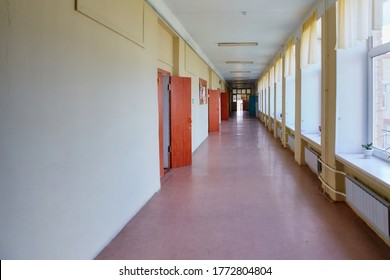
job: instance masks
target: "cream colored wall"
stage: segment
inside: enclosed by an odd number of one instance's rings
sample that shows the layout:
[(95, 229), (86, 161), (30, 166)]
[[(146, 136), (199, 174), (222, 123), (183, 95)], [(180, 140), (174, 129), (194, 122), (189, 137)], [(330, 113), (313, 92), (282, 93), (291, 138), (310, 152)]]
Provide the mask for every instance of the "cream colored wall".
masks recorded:
[[(208, 137), (208, 105), (199, 105), (199, 77), (209, 82), (208, 66), (179, 38), (170, 30), (147, 4), (139, 6), (139, 2), (115, 2), (119, 5), (134, 5), (137, 14), (143, 14), (143, 21), (132, 22), (131, 17), (118, 19), (120, 23), (129, 28), (125, 34), (115, 31), (83, 14), (75, 10), (75, 0), (53, 1), (36, 0), (32, 1), (0, 1), (0, 145), (0, 222), (3, 230), (0, 236), (0, 259), (92, 259), (115, 236), (160, 187), (159, 163), (157, 84), (157, 69), (161, 68), (175, 75), (192, 78), (193, 151)], [(103, 0), (93, 1), (79, 1), (97, 7), (98, 12), (104, 15), (104, 9), (98, 9)], [(142, 34), (142, 41), (129, 39), (126, 34)]]
[(157, 82), (159, 28), (157, 16), (149, 6), (145, 6), (143, 26), (131, 25), (131, 29), (142, 29), (144, 36), (144, 48), (75, 10), (75, 0), (53, 1), (24, 1), (0, 2), (0, 150), (0, 220), (2, 231), (0, 238), (0, 259), (89, 259), (94, 257), (123, 227), (160, 187), (158, 141)]
[(226, 86), (220, 78), (215, 72), (211, 70), (211, 89), (215, 89), (213, 90), (220, 89), (222, 91), (224, 91), (226, 88)]
[(167, 26), (166, 25), (162, 20), (159, 20), (158, 23), (158, 65), (159, 69), (165, 70), (166, 71), (172, 74), (173, 73), (174, 63), (174, 53), (173, 49), (174, 45), (174, 36)]

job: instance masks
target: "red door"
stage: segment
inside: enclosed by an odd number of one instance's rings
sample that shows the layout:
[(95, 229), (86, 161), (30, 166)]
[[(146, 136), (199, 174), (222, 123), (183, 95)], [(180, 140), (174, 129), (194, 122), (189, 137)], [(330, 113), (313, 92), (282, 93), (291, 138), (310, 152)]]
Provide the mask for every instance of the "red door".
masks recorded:
[(192, 126), (191, 103), (191, 78), (171, 77), (171, 94), (170, 98), (171, 110), (171, 167), (174, 168), (192, 165)]
[(224, 120), (228, 120), (229, 116), (229, 93), (225, 92), (222, 92), (221, 95), (221, 119)]
[(219, 90), (209, 90), (209, 132), (219, 132), (219, 120), (220, 122), (219, 107), (220, 103), (219, 98)]

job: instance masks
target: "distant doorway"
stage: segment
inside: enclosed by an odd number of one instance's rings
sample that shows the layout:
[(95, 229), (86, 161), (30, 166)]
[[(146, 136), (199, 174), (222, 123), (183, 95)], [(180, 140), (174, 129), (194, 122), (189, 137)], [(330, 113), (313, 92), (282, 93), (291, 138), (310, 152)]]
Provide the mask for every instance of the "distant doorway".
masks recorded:
[(249, 111), (249, 99), (252, 93), (252, 89), (248, 88), (244, 89), (233, 89), (232, 92), (232, 111)]

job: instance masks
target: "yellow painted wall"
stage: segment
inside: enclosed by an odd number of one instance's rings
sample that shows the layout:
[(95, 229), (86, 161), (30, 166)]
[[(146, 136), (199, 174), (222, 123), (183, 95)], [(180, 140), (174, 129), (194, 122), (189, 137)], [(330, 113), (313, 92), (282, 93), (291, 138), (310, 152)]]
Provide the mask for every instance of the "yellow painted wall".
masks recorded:
[[(197, 103), (199, 76), (208, 81), (208, 66), (173, 32), (163, 24), (153, 9), (144, 1), (116, 1), (111, 10), (103, 9), (104, 0), (89, 0), (77, 1), (82, 6), (75, 7), (75, 0), (52, 1), (37, 0), (31, 1), (0, 1), (0, 155), (0, 183), (2, 192), (0, 196), (0, 217), (2, 229), (0, 259), (93, 259), (151, 197), (160, 187), (159, 162), (157, 85), (157, 71), (159, 67), (176, 75), (192, 77), (194, 150), (208, 135), (208, 107)], [(120, 28), (110, 25), (113, 14)], [(126, 10), (137, 14), (134, 18), (126, 16)]]
[(174, 53), (173, 49), (174, 45), (174, 37), (172, 33), (166, 25), (162, 20), (159, 20), (158, 29), (158, 64), (159, 68), (169, 72), (170, 73), (174, 72), (173, 71), (174, 63)]

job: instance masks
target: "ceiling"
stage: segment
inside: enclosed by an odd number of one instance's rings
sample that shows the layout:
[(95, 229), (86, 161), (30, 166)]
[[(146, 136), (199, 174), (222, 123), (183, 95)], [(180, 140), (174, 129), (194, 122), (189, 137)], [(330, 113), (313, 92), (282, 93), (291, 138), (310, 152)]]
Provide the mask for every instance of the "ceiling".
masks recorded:
[[(303, 19), (319, 0), (190, 0), (162, 0), (172, 13), (179, 21), (215, 67), (227, 82), (238, 81), (247, 81), (255, 82), (266, 69), (286, 43), (289, 38), (302, 23)], [(219, 42), (257, 42), (259, 46), (219, 47)], [(250, 64), (238, 63), (228, 64), (227, 61), (254, 61)]]

